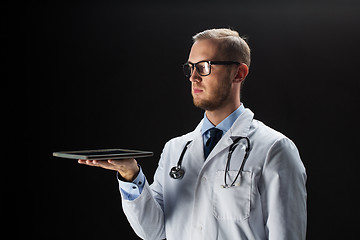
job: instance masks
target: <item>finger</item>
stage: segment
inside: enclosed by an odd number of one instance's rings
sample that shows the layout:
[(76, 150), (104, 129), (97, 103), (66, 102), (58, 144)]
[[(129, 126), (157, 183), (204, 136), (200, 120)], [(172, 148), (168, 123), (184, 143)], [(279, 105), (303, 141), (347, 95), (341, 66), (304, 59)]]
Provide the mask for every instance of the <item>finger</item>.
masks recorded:
[[(127, 170), (128, 169), (127, 167), (129, 163), (126, 161), (125, 162), (122, 160), (106, 160), (108, 161), (102, 160), (83, 160), (79, 159), (78, 162), (79, 164), (83, 164), (85, 165), (99, 167), (110, 170), (118, 171), (122, 171), (123, 169)], [(133, 161), (133, 159), (127, 159), (125, 160), (130, 160)]]
[(86, 164), (89, 165), (95, 165), (96, 164), (95, 160), (86, 160)]
[(113, 170), (117, 170), (114, 165), (107, 162), (108, 161), (98, 160), (93, 160), (92, 163), (89, 163), (93, 166), (101, 167), (105, 169)]
[[(130, 176), (137, 175), (140, 170), (138, 166), (137, 161), (133, 158), (129, 158), (131, 159), (113, 160), (112, 159), (108, 160), (109, 165), (110, 164), (113, 164), (115, 169), (122, 175), (122, 177), (126, 178), (125, 176), (129, 175)], [(131, 176), (130, 178), (132, 178)]]
[(79, 159), (78, 162), (80, 164), (90, 165), (94, 165), (94, 162), (91, 160), (85, 160)]
[(78, 163), (87, 165), (89, 166), (93, 166), (102, 167), (102, 166), (101, 162), (103, 161), (93, 160), (83, 160), (79, 159), (78, 162)]
[(133, 164), (135, 160), (136, 165), (137, 163), (137, 161), (133, 158), (129, 158), (129, 159), (113, 160), (112, 159), (108, 160), (108, 163), (119, 166), (126, 166), (130, 164)]
[(113, 168), (120, 172), (123, 172), (125, 169), (125, 171), (127, 170), (127, 166), (126, 163), (125, 163), (120, 160), (108, 160), (108, 162), (107, 160), (108, 164), (112, 165)]
[(121, 161), (117, 160), (113, 160), (109, 159), (107, 162), (110, 164), (115, 165), (122, 165)]
[(93, 162), (94, 161), (89, 160), (85, 160), (79, 159), (78, 162), (80, 164), (91, 166), (95, 166)]

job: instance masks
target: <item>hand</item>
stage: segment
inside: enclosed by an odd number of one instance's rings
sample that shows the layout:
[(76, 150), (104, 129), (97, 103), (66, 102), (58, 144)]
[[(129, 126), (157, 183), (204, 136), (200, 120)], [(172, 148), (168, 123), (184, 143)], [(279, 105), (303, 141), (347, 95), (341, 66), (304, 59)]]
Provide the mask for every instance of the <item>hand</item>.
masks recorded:
[(111, 170), (118, 171), (121, 176), (121, 177), (125, 179), (125, 181), (132, 182), (137, 176), (140, 170), (135, 159), (110, 160), (83, 160), (79, 159), (78, 162), (80, 164), (84, 164), (90, 166), (102, 167), (102, 168)]

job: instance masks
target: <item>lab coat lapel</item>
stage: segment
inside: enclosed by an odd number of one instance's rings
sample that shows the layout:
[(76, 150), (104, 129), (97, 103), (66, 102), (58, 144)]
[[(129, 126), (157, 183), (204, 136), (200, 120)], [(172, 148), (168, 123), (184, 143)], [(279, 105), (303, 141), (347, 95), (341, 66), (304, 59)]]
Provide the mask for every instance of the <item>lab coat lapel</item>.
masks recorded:
[(247, 137), (250, 131), (251, 124), (254, 116), (254, 114), (251, 110), (246, 108), (245, 110), (234, 123), (232, 127), (229, 129), (230, 137), (233, 139), (240, 136), (245, 137)]
[(254, 115), (252, 111), (249, 109), (245, 109), (245, 110), (238, 118), (234, 123), (232, 127), (229, 130), (220, 140), (214, 148), (210, 153), (206, 161), (207, 162), (208, 162), (213, 158), (220, 152), (227, 148), (232, 144), (234, 139), (241, 136), (243, 137), (247, 137), (249, 133), (252, 120)]
[(204, 161), (203, 137), (202, 139), (202, 137), (201, 130), (203, 122), (203, 120), (202, 120), (193, 132), (192, 137), (192, 141), (189, 145), (188, 148), (191, 149), (197, 149), (189, 151), (191, 159), (194, 161), (198, 162), (199, 159), (202, 165)]

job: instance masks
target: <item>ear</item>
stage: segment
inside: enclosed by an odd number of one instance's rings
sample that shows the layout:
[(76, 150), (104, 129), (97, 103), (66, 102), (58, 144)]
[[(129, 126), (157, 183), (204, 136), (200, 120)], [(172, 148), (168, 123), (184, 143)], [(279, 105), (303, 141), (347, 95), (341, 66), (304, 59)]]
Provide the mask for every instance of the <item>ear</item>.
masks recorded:
[(245, 80), (246, 76), (248, 75), (249, 69), (247, 65), (243, 63), (242, 63), (238, 66), (237, 71), (237, 72), (234, 79), (234, 82), (236, 82), (240, 83)]

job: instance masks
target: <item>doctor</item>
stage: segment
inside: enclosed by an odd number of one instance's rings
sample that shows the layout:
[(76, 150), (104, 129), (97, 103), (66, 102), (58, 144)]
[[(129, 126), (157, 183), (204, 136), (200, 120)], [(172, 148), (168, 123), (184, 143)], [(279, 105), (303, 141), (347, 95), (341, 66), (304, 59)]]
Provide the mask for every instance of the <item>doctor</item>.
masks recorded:
[(249, 70), (250, 62), (250, 48), (237, 32), (229, 29), (211, 29), (196, 34), (193, 38), (194, 42), (187, 62), (184, 66), (184, 72), (191, 82), (193, 101), (196, 106), (205, 110), (204, 117), (193, 132), (170, 140), (164, 147), (153, 182), (150, 186), (135, 159), (99, 161), (79, 160), (79, 163), (118, 171), (118, 176), (123, 209), (130, 223), (137, 235), (144, 239), (156, 240), (165, 238), (169, 240), (255, 239), (288, 240), (305, 239), (307, 218), (306, 201), (306, 173), (295, 144), (287, 137), (253, 118), (254, 114), (240, 102), (240, 90)]

